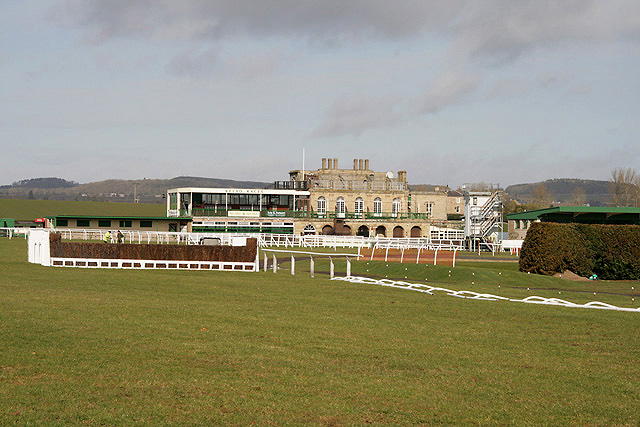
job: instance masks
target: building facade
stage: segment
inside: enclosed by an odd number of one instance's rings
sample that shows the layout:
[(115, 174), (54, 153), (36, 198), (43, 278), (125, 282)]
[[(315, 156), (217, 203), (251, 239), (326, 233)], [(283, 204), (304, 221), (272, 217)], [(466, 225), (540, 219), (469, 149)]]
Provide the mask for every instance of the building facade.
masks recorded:
[(450, 219), (451, 211), (460, 210), (461, 196), (450, 196), (447, 186), (411, 191), (407, 183), (406, 171), (392, 172), (378, 172), (371, 170), (368, 159), (354, 159), (352, 169), (340, 169), (336, 158), (324, 159), (318, 170), (294, 170), (289, 172), (289, 181), (275, 181), (273, 189), (176, 188), (167, 191), (167, 217), (192, 217), (191, 231), (206, 232), (258, 232), (294, 234), (326, 234), (399, 237), (425, 237), (435, 230), (441, 231), (461, 222)]

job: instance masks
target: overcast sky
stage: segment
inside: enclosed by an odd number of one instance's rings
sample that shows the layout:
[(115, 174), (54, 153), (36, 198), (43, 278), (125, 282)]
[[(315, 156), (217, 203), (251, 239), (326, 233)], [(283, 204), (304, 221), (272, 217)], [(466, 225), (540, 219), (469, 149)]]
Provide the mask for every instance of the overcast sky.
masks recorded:
[(302, 167), (302, 150), (306, 149), (306, 168), (319, 168), (322, 157), (338, 157), (342, 168), (351, 168), (353, 158), (369, 158), (373, 170), (407, 170), (409, 183), (457, 184), (482, 181), (506, 185), (555, 178), (609, 179), (613, 167), (640, 168), (640, 0), (485, 0), (481, 1), (291, 0), (85, 0), (5, 0), (0, 3), (0, 185), (27, 178), (55, 176), (84, 183), (111, 178), (167, 178), (183, 175), (266, 181), (288, 178), (288, 170)]

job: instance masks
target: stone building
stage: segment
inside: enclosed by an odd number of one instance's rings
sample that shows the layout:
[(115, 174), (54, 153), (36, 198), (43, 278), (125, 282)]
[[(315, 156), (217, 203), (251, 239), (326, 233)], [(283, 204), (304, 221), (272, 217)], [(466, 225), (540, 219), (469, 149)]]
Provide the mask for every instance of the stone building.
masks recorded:
[(426, 237), (434, 224), (443, 227), (451, 226), (450, 210), (464, 205), (464, 201), (458, 197), (458, 205), (448, 199), (457, 200), (449, 195), (449, 189), (445, 186), (420, 186), (429, 188), (417, 190), (411, 190), (408, 185), (406, 171), (390, 172), (377, 172), (371, 169), (369, 159), (353, 159), (353, 167), (349, 169), (339, 169), (337, 158), (323, 158), (321, 168), (316, 170), (294, 170), (289, 173), (289, 181), (275, 182), (275, 188), (294, 188), (309, 191), (308, 212), (302, 232), (319, 234), (376, 235), (399, 237)]

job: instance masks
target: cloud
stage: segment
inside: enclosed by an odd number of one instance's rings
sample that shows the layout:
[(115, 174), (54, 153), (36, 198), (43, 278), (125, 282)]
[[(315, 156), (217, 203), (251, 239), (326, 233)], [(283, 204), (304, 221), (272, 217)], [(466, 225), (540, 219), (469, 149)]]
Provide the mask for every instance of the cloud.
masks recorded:
[(356, 96), (344, 96), (334, 102), (334, 104), (327, 110), (323, 121), (319, 127), (313, 132), (313, 136), (320, 137), (347, 135), (359, 135), (364, 131), (368, 129), (394, 126), (400, 123), (403, 119), (401, 115), (394, 110), (394, 106), (397, 101), (392, 97), (374, 97), (358, 95)]
[(590, 43), (615, 39), (640, 40), (640, 3), (636, 0), (610, 0), (605, 2), (594, 0), (526, 0), (515, 2), (511, 0), (486, 0), (481, 2), (468, 0), (413, 0), (398, 2), (383, 0), (320, 0), (312, 1), (266, 0), (257, 2), (244, 0), (112, 0), (62, 0), (54, 9), (55, 19), (62, 24), (87, 29), (95, 41), (117, 38), (139, 37), (159, 39), (211, 41), (238, 36), (261, 37), (279, 37), (336, 43), (361, 42), (371, 39), (395, 39), (435, 35), (450, 42), (450, 58), (456, 61), (471, 59), (498, 63), (512, 60), (535, 48), (573, 42)]
[(448, 72), (442, 74), (432, 82), (426, 92), (422, 97), (415, 101), (418, 113), (423, 114), (435, 113), (448, 106), (456, 104), (462, 101), (475, 91), (480, 85), (482, 81), (480, 75), (458, 72)]
[(214, 48), (210, 48), (201, 52), (186, 51), (174, 56), (172, 60), (167, 64), (166, 69), (168, 73), (178, 76), (187, 76), (197, 78), (210, 76), (218, 65), (218, 50)]

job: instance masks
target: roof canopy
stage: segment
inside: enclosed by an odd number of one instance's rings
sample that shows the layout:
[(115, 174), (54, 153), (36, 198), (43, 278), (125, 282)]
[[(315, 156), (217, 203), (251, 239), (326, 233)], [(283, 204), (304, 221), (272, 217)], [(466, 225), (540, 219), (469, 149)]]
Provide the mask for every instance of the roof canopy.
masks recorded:
[(543, 222), (576, 223), (611, 224), (640, 224), (640, 208), (622, 207), (611, 207), (560, 206), (511, 214), (507, 215), (507, 220), (539, 220)]

